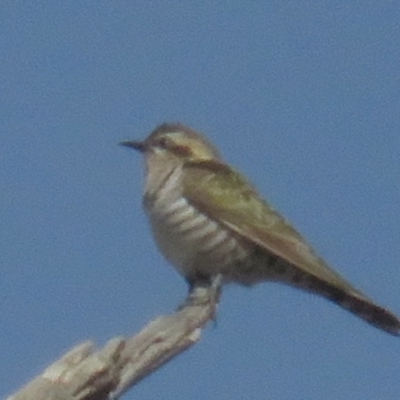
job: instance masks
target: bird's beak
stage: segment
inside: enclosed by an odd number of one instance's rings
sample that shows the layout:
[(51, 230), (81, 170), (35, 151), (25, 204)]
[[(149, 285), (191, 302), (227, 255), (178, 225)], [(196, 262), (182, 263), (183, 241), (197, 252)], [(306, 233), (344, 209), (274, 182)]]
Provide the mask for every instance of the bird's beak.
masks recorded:
[(135, 149), (136, 150), (142, 152), (144, 152), (146, 147), (144, 142), (142, 141), (136, 141), (132, 140), (134, 141), (124, 141), (119, 143), (119, 145)]

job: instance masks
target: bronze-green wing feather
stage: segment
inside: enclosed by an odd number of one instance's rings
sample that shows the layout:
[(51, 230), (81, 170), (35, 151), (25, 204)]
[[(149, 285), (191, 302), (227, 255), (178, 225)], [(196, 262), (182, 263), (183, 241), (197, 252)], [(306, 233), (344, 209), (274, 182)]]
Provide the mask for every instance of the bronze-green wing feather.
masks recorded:
[(296, 230), (259, 196), (255, 189), (238, 173), (225, 164), (212, 160), (186, 162), (183, 185), (183, 193), (188, 202), (214, 220), (290, 264), (293, 267), (311, 277), (312, 284), (309, 289), (326, 297), (372, 324), (394, 335), (399, 335), (400, 329), (400, 320), (388, 310), (376, 304), (329, 267), (312, 249)]
[(257, 194), (254, 188), (237, 172), (226, 165), (213, 161), (201, 161), (186, 164), (184, 188), (184, 195), (188, 201), (215, 220), (250, 240), (270, 252), (280, 257), (303, 271), (329, 283), (357, 293), (358, 291), (331, 269), (326, 264), (322, 259), (318, 257), (297, 231)]

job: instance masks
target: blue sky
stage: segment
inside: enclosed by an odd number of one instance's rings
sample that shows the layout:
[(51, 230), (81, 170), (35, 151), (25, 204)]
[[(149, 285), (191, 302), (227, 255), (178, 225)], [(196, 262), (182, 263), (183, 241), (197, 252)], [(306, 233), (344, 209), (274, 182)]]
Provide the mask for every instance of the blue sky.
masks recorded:
[[(102, 345), (113, 336), (131, 335), (156, 316), (171, 312), (186, 295), (185, 283), (156, 250), (141, 205), (143, 174), (142, 161), (139, 156), (116, 145), (120, 140), (145, 137), (159, 122), (181, 121), (208, 134), (228, 160), (248, 176), (261, 192), (301, 231), (330, 264), (371, 297), (400, 314), (400, 156), (400, 5), (393, 1), (314, 2), (304, 1), (220, 1), (220, 2), (139, 1), (45, 2), (3, 1), (0, 7), (1, 84), (0, 153), (0, 257), (0, 398), (16, 390), (72, 346), (90, 338)], [(398, 399), (400, 388), (400, 340), (371, 327), (324, 300), (277, 284), (262, 284), (250, 290), (232, 285), (224, 291), (216, 326), (209, 326), (199, 344), (141, 383), (123, 398), (226, 399)]]

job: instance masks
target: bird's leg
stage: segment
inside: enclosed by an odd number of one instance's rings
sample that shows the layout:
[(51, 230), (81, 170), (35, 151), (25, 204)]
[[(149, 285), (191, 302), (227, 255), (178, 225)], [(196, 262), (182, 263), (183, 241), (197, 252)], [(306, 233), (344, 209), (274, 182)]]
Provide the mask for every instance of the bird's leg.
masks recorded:
[(218, 304), (222, 289), (222, 275), (218, 274), (208, 279), (187, 280), (189, 287), (189, 294), (184, 303), (179, 306), (179, 310), (185, 307), (192, 306), (210, 304), (215, 310)]

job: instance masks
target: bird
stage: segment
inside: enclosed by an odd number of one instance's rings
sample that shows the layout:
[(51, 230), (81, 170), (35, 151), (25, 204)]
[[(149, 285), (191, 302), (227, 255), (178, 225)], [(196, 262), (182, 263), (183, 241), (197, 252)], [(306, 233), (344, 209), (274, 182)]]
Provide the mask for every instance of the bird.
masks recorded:
[(203, 285), (210, 285), (217, 276), (222, 277), (223, 283), (234, 283), (249, 286), (262, 282), (277, 282), (318, 295), (349, 311), (366, 322), (394, 336), (400, 336), (400, 320), (394, 313), (376, 303), (351, 284), (325, 262), (289, 222), (284, 218), (264, 199), (247, 179), (223, 160), (218, 150), (204, 135), (181, 123), (164, 123), (156, 127), (145, 140), (129, 140), (119, 143), (143, 154), (145, 161), (145, 178), (143, 204), (156, 243), (164, 256), (186, 280), (190, 289)]

